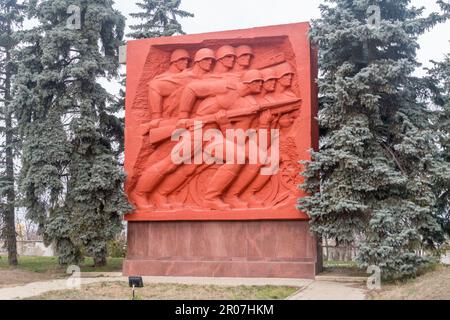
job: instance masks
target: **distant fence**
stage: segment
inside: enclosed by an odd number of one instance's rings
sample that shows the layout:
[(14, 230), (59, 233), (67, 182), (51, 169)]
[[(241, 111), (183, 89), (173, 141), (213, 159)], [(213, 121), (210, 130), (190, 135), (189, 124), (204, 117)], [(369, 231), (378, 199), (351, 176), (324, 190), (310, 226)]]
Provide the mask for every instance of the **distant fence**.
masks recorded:
[[(52, 247), (47, 247), (45, 246), (43, 241), (42, 241), (36, 240), (38, 241), (17, 241), (17, 250), (19, 255), (22, 256), (38, 256), (49, 257), (54, 256), (54, 251)], [(0, 253), (6, 253), (6, 250), (4, 248), (3, 242), (0, 242)]]
[[(349, 247), (326, 245), (322, 245), (323, 251), (323, 261), (343, 261), (347, 262), (351, 261), (355, 261), (358, 252), (356, 247)], [(446, 254), (443, 255), (441, 259), (441, 263), (445, 264), (450, 265), (450, 250), (448, 250)], [(418, 252), (421, 257), (427, 254), (422, 251)]]
[(356, 247), (346, 247), (338, 246), (338, 247), (330, 245), (324, 245), (322, 246), (323, 252), (323, 257), (324, 261), (352, 261), (356, 258), (357, 252), (357, 251)]

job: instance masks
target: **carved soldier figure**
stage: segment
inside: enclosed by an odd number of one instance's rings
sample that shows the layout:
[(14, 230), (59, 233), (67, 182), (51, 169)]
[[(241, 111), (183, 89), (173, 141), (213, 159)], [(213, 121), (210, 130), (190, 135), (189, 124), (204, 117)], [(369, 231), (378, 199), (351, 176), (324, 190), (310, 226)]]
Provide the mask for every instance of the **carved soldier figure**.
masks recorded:
[[(200, 117), (212, 114), (217, 114), (219, 126), (225, 137), (227, 129), (241, 129), (245, 131), (250, 128), (250, 123), (255, 119), (252, 115), (252, 111), (258, 109), (258, 104), (255, 98), (257, 94), (261, 92), (262, 78), (260, 72), (256, 70), (252, 70), (247, 72), (243, 77), (241, 83), (235, 88), (229, 88), (229, 92), (204, 100), (195, 115)], [(223, 189), (232, 182), (239, 172), (246, 165), (233, 162), (236, 164), (227, 164), (220, 167), (214, 179), (217, 178), (217, 182), (212, 182), (206, 194), (204, 204), (213, 209), (220, 210), (231, 209), (230, 205), (234, 208), (246, 208), (247, 204), (239, 199), (237, 195), (231, 194), (225, 198), (225, 203), (218, 195), (222, 195)], [(192, 165), (184, 165), (164, 181), (158, 191), (166, 196), (172, 191), (180, 186), (196, 173), (196, 167)], [(237, 152), (245, 155), (246, 151), (246, 146), (236, 146), (234, 141), (226, 141), (219, 146), (222, 142), (205, 145), (206, 153), (209, 158), (214, 158), (219, 160), (223, 163), (227, 161), (225, 154), (207, 154), (209, 150), (214, 150), (219, 147), (223, 151), (236, 148)], [(248, 114), (245, 120), (241, 120), (232, 124), (228, 120), (225, 113), (225, 110), (229, 111), (234, 109), (239, 109), (243, 110), (248, 109)], [(237, 180), (236, 183), (239, 189), (245, 188)], [(216, 126), (207, 125), (204, 129), (212, 128), (216, 128)], [(189, 117), (192, 111), (188, 110), (185, 116)]]
[[(253, 196), (249, 197), (248, 200), (244, 201), (241, 198), (242, 193), (244, 192), (260, 173), (263, 166), (271, 160), (267, 156), (264, 158), (260, 158), (258, 164), (246, 164), (242, 169), (239, 174), (239, 178), (232, 183), (227, 191), (226, 198), (227, 203), (231, 198), (235, 203), (238, 201), (245, 204), (244, 208), (253, 207), (263, 207), (264, 204)], [(270, 131), (271, 124), (274, 120), (274, 118), (269, 111), (265, 111), (260, 115), (259, 119), (258, 130), (263, 129)], [(270, 144), (267, 145), (270, 147)], [(262, 153), (258, 153), (261, 155)]]
[(153, 79), (149, 83), (149, 94), (148, 99), (153, 120), (162, 118), (163, 110), (163, 99), (171, 95), (179, 86), (179, 82), (173, 80), (171, 76), (181, 73), (189, 67), (189, 63), (191, 59), (189, 54), (186, 50), (180, 49), (176, 49), (171, 56), (169, 70)]
[[(236, 50), (230, 46), (223, 46), (218, 51), (216, 55), (219, 61), (216, 66), (216, 74), (211, 77), (213, 79), (206, 79), (189, 83), (183, 91), (180, 101), (180, 118), (184, 118), (193, 110), (195, 103), (199, 100), (222, 95), (226, 93), (230, 90), (235, 90), (241, 76), (250, 66), (254, 56), (253, 51), (250, 46), (239, 46)], [(231, 69), (235, 66), (235, 70)], [(231, 70), (239, 72), (231, 72)], [(215, 76), (220, 74), (220, 77)]]
[(280, 66), (280, 67), (278, 71), (278, 78), (277, 95), (282, 99), (296, 98), (296, 94), (292, 91), (292, 87), (293, 79), (295, 74), (294, 70), (290, 64), (289, 63), (285, 63)]
[[(152, 201), (158, 208), (165, 209), (172, 208), (167, 203), (167, 196), (181, 185), (195, 173), (196, 169), (195, 165), (174, 164), (169, 156), (154, 165), (143, 173), (133, 193), (133, 201), (141, 207), (149, 207), (149, 196), (151, 193)], [(262, 86), (262, 78), (259, 71), (249, 71), (238, 88), (226, 94), (226, 99), (217, 99), (214, 106), (204, 108), (197, 116), (216, 115), (217, 121), (224, 134), (227, 128), (231, 128), (231, 124), (226, 115), (226, 110), (239, 109), (247, 108), (249, 115), (258, 109), (258, 105), (255, 96), (261, 92)], [(224, 189), (234, 180), (241, 169), (245, 165), (235, 164), (225, 164), (220, 167), (216, 173), (213, 181), (209, 187), (205, 197), (205, 205), (213, 209), (220, 210), (231, 209), (230, 205), (224, 203), (220, 197), (223, 193)], [(234, 207), (242, 207), (246, 205), (237, 199), (228, 199)], [(234, 123), (233, 127), (247, 129), (251, 119), (245, 121), (245, 124)], [(234, 141), (226, 141), (226, 145), (222, 150), (235, 147)], [(212, 157), (225, 157), (225, 155), (209, 155)], [(189, 113), (186, 118), (190, 118), (191, 114)], [(194, 149), (194, 154), (199, 151)], [(156, 186), (162, 186), (156, 190)], [(225, 101), (224, 105), (220, 104)]]
[[(206, 124), (205, 130), (209, 128), (218, 128), (225, 134), (227, 129), (241, 129), (245, 132), (256, 122), (258, 129), (268, 129), (276, 123), (270, 111), (259, 113), (261, 105), (283, 102), (297, 98), (291, 90), (294, 72), (290, 64), (286, 63), (273, 69), (269, 68), (262, 71), (249, 70), (254, 56), (252, 48), (248, 46), (241, 46), (236, 49), (228, 45), (218, 48), (217, 53), (205, 47), (196, 52), (192, 69), (187, 69), (191, 58), (186, 50), (175, 50), (171, 56), (169, 69), (149, 82), (149, 102), (153, 120), (149, 130), (157, 131), (156, 136), (163, 135), (176, 122), (161, 120), (164, 115), (171, 115), (177, 108), (179, 112), (178, 119), (187, 119), (179, 122), (178, 127), (182, 128), (197, 118), (213, 117), (215, 122)], [(175, 164), (167, 151), (167, 147), (162, 148), (152, 144), (158, 155), (153, 157), (161, 160), (139, 173), (130, 192), (130, 200), (141, 208), (149, 208), (155, 206), (159, 209), (172, 210), (173, 206), (168, 204), (168, 197), (209, 165), (183, 164)], [(271, 178), (258, 178), (262, 165), (254, 165), (242, 164), (235, 161), (220, 165), (211, 180), (204, 195), (204, 206), (216, 210), (227, 210), (234, 208), (262, 207), (262, 202), (254, 196)], [(205, 148), (207, 151), (216, 150), (217, 144), (222, 144), (218, 150), (226, 150), (231, 148), (248, 159), (248, 138), (243, 145), (237, 145), (234, 140), (201, 143), (202, 150), (194, 150), (194, 156)], [(236, 110), (248, 111), (245, 117), (237, 117), (230, 119), (228, 113)], [(206, 155), (226, 163), (226, 154), (212, 154)], [(244, 191), (246, 192), (249, 203), (240, 199)], [(165, 139), (158, 143), (166, 144)], [(265, 164), (265, 158), (259, 161)]]
[(236, 62), (235, 71), (239, 73), (242, 73), (250, 69), (252, 62), (254, 58), (254, 54), (253, 50), (250, 46), (246, 45), (243, 45), (236, 48), (237, 61)]
[[(240, 196), (256, 178), (268, 159), (260, 159), (260, 164), (252, 165), (240, 162), (235, 158), (232, 163), (225, 163), (228, 161), (226, 153), (216, 154), (217, 150), (237, 150), (235, 155), (244, 155), (245, 161), (249, 160), (248, 147), (249, 140), (246, 139), (244, 145), (236, 144), (233, 137), (226, 136), (226, 129), (240, 129), (246, 132), (257, 117), (261, 106), (266, 104), (258, 104), (257, 97), (262, 92), (263, 76), (258, 70), (252, 70), (245, 73), (241, 81), (235, 89), (230, 89), (227, 93), (204, 100), (195, 113), (196, 117), (204, 118), (213, 115), (223, 135), (232, 140), (216, 141), (203, 144), (201, 150), (194, 150), (194, 156), (205, 149), (205, 155), (211, 159), (215, 159), (224, 164), (219, 167), (206, 191), (202, 205), (206, 206), (210, 209), (221, 210), (238, 209), (252, 207), (263, 207), (263, 201), (251, 196), (247, 198), (249, 202), (242, 200)], [(174, 165), (168, 157), (153, 167), (154, 176), (150, 179), (154, 187), (159, 186), (152, 194), (152, 200), (160, 208), (170, 209), (166, 203), (169, 195), (187, 182), (205, 166), (199, 166), (188, 164)], [(259, 118), (259, 129), (269, 129), (274, 118), (270, 111), (263, 111)], [(238, 110), (247, 116), (239, 117), (235, 120), (229, 120), (227, 116), (233, 114), (233, 110)], [(161, 172), (161, 168), (169, 168), (171, 175), (166, 177)], [(217, 125), (207, 124), (203, 130), (217, 128)], [(187, 118), (191, 118), (191, 113), (187, 113)], [(267, 184), (270, 179), (264, 178)], [(190, 124), (196, 119), (190, 119)], [(283, 103), (282, 100), (275, 103)], [(277, 111), (282, 113), (287, 111)]]
[[(254, 208), (258, 208), (270, 205), (269, 203), (264, 203), (256, 197), (256, 194), (262, 190), (270, 181), (274, 177), (269, 175), (264, 175), (256, 174), (254, 178), (242, 195), (242, 197), (248, 199), (249, 207)], [(291, 112), (291, 113), (283, 115), (273, 124), (276, 125), (281, 129), (280, 138), (280, 143), (282, 146), (286, 145), (286, 137), (289, 136), (289, 131), (291, 130), (296, 118), (298, 117), (298, 112)], [(282, 162), (286, 162), (284, 158), (287, 157), (281, 153), (281, 158)], [(298, 171), (294, 170), (297, 175), (298, 175)], [(293, 148), (292, 152), (296, 152)]]
[[(206, 105), (199, 109), (199, 113), (217, 111), (218, 109), (225, 113), (222, 119), (221, 128), (224, 133), (228, 128), (247, 130), (254, 119), (251, 115), (251, 110), (259, 110), (259, 105), (255, 97), (262, 92), (263, 79), (261, 73), (256, 70), (250, 70), (243, 75), (241, 84), (234, 94), (238, 94), (230, 105), (230, 93), (225, 100), (217, 96), (216, 105)], [(240, 164), (235, 160), (233, 164), (226, 163), (220, 167), (212, 178), (205, 194), (204, 202), (209, 208), (219, 210), (225, 210), (233, 208), (248, 208), (247, 203), (243, 201), (234, 192), (226, 193), (227, 188), (233, 184), (237, 189), (243, 188), (242, 184), (240, 179), (236, 179), (241, 171), (245, 166), (245, 164)], [(250, 112), (247, 119), (232, 123), (226, 120), (226, 110), (242, 109), (247, 107)], [(236, 145), (234, 140), (229, 140), (225, 139), (222, 150), (228, 150), (236, 147), (238, 154), (240, 152), (248, 157), (246, 153), (248, 140), (244, 146)], [(211, 155), (209, 156), (217, 158), (222, 156), (222, 161), (226, 162), (225, 154), (221, 155)], [(215, 150), (213, 144), (209, 150)]]
[[(261, 159), (260, 164), (248, 164), (241, 172), (239, 176), (239, 183), (232, 184), (228, 191), (228, 196), (239, 198), (245, 190), (255, 179), (260, 173), (260, 171), (267, 159)], [(256, 99), (261, 103), (272, 103), (280, 100), (279, 96), (277, 100), (275, 92), (278, 79), (276, 73), (273, 69), (269, 68), (261, 71), (263, 82), (262, 92)], [(267, 130), (271, 129), (271, 124), (275, 122), (275, 118), (269, 112), (265, 112), (259, 117), (258, 130), (263, 129)], [(255, 197), (253, 192), (248, 198), (248, 206), (253, 207), (262, 207), (264, 204)], [(265, 176), (264, 181), (270, 181), (270, 177)], [(268, 144), (269, 148), (270, 144)]]
[[(173, 74), (166, 73), (156, 78), (149, 83), (149, 102), (152, 113), (153, 123), (157, 122), (162, 117), (163, 111), (163, 100), (166, 98), (177, 100), (177, 93), (187, 84), (194, 79), (200, 79), (207, 74), (211, 73), (215, 62), (215, 55), (213, 50), (206, 48), (202, 48), (196, 52), (192, 69)], [(168, 175), (174, 172), (178, 168), (170, 160), (170, 155), (158, 163), (147, 169), (143, 172), (137, 181), (136, 185), (130, 194), (131, 201), (140, 207), (147, 207), (151, 206), (148, 198), (149, 193)], [(179, 50), (173, 53), (171, 59), (173, 61), (171, 66), (173, 72), (175, 69), (178, 61), (183, 60), (187, 57), (189, 58), (187, 51)], [(161, 208), (170, 208), (165, 197), (158, 199), (153, 199), (156, 205)], [(149, 130), (156, 126), (149, 124)]]
[[(232, 185), (228, 191), (228, 195), (235, 197), (240, 197), (245, 192), (244, 198), (247, 200), (249, 207), (256, 208), (264, 206), (264, 203), (256, 197), (256, 194), (264, 188), (271, 179), (271, 175), (261, 175), (260, 171), (264, 164), (264, 160), (271, 162), (269, 158), (261, 160), (259, 164), (248, 164), (240, 173), (239, 178), (239, 182)], [(262, 103), (271, 103), (290, 99), (298, 97), (290, 90), (292, 79), (294, 75), (294, 71), (287, 62), (280, 70), (280, 74), (284, 85), (279, 84), (283, 90), (281, 93), (276, 93), (278, 78), (276, 71), (270, 68), (261, 71), (264, 82), (262, 92), (257, 99)], [(289, 128), (292, 124), (293, 118), (292, 113), (289, 115), (284, 115), (277, 119), (273, 117), (270, 113), (263, 113), (259, 119), (258, 130), (263, 129), (268, 130), (273, 129), (279, 124), (282, 129)], [(269, 150), (268, 155), (273, 151), (270, 145), (270, 141), (268, 141)]]
[(221, 74), (230, 72), (234, 67), (237, 58), (235, 49), (231, 46), (227, 45), (219, 48), (216, 53), (216, 58), (217, 62), (216, 64), (215, 71), (213, 71), (217, 74)]
[(213, 69), (216, 59), (214, 52), (214, 51), (208, 48), (203, 48), (198, 51), (197, 52), (194, 59), (194, 66), (190, 72), (195, 75), (197, 76), (204, 75), (210, 73)]
[(263, 76), (264, 83), (263, 86), (263, 90), (259, 98), (261, 101), (266, 102), (275, 102), (277, 99), (275, 93), (277, 85), (278, 78), (276, 73), (274, 69), (270, 68), (268, 68), (261, 71)]
[(171, 55), (170, 62), (170, 66), (168, 71), (160, 76), (159, 76), (155, 78), (159, 78), (162, 76), (173, 74), (177, 74), (180, 73), (185, 70), (188, 69), (191, 59), (189, 54), (186, 50), (182, 49), (176, 49)]
[[(163, 105), (164, 99), (172, 96), (176, 100), (176, 92), (194, 79), (200, 79), (206, 74), (211, 72), (215, 62), (215, 55), (213, 51), (207, 48), (203, 48), (198, 51), (195, 56), (193, 69), (187, 70), (190, 59), (189, 53), (185, 50), (182, 49), (174, 51), (171, 57), (171, 64), (169, 70), (165, 73), (153, 79), (149, 84), (149, 103), (153, 120), (162, 118), (163, 110)], [(176, 107), (172, 105), (172, 109)], [(168, 110), (169, 112), (173, 110)]]

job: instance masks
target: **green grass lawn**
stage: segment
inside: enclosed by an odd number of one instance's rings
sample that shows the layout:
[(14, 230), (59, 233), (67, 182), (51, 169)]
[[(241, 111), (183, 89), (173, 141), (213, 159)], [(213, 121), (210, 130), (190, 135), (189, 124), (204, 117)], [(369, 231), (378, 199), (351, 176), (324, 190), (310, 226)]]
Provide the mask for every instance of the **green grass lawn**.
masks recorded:
[(357, 263), (353, 261), (338, 261), (331, 260), (327, 261), (324, 261), (324, 267), (327, 268), (357, 268)]
[[(67, 266), (59, 266), (57, 257), (33, 257), (23, 256), (19, 258), (19, 265), (17, 269), (34, 272), (41, 273), (65, 273)], [(107, 266), (97, 268), (93, 267), (93, 262), (92, 258), (86, 258), (80, 266), (82, 272), (120, 272), (122, 269), (123, 258), (108, 258), (108, 262)], [(8, 264), (7, 257), (2, 255), (0, 258), (0, 269), (13, 269)]]
[(357, 262), (349, 261), (335, 261), (331, 260), (324, 262), (324, 269), (321, 275), (326, 276), (333, 276), (356, 277), (367, 277), (368, 275), (365, 270), (358, 268)]

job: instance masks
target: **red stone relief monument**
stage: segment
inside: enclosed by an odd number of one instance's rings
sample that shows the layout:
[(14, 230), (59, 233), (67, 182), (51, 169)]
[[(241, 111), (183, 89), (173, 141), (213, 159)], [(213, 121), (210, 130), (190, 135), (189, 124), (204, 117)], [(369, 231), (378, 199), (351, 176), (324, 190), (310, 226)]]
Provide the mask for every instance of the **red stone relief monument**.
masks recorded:
[(310, 26), (306, 23), (295, 24), (185, 36), (129, 41), (127, 48), (126, 152), (127, 192), (135, 210), (125, 217), (128, 222), (128, 256), (124, 266), (124, 274), (131, 275), (235, 276), (264, 277), (314, 277), (317, 262), (316, 241), (309, 231), (307, 215), (296, 208), (297, 199), (305, 195), (297, 186), (302, 183), (300, 161), (310, 159), (309, 150), (318, 146), (317, 111), (317, 92), (314, 80), (317, 72), (316, 52), (311, 46), (307, 36)]

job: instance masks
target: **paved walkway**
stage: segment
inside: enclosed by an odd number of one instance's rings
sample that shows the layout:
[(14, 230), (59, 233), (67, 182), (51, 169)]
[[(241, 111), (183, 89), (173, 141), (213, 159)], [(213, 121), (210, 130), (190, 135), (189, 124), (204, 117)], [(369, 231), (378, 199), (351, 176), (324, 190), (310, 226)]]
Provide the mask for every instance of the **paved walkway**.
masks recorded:
[[(299, 292), (289, 298), (291, 300), (318, 300), (322, 299), (343, 300), (362, 300), (365, 296), (365, 291), (349, 284), (299, 279), (272, 279), (250, 278), (209, 278), (187, 277), (143, 277), (144, 284), (169, 283), (197, 285), (241, 286), (263, 286), (267, 285), (282, 286), (295, 286), (300, 288)], [(52, 291), (68, 290), (68, 279), (31, 283), (26, 285), (9, 288), (0, 289), (0, 300), (9, 300), (31, 298)], [(118, 282), (122, 281), (127, 282), (129, 278), (113, 275), (104, 277), (86, 278), (84, 273), (80, 280), (82, 285), (105, 282)]]
[[(37, 282), (15, 287), (7, 288), (0, 289), (0, 300), (12, 300), (30, 298), (41, 295), (48, 292), (53, 291), (67, 290), (69, 288), (67, 284), (69, 280), (65, 279), (63, 280), (56, 280), (41, 282)], [(114, 278), (86, 278), (81, 280), (81, 285), (85, 285), (93, 283), (106, 282), (113, 282), (120, 281), (120, 279)]]
[(365, 300), (366, 295), (367, 291), (363, 289), (361, 285), (357, 284), (345, 283), (338, 282), (318, 281), (314, 281), (309, 285), (301, 289), (294, 295), (289, 298), (289, 300)]

